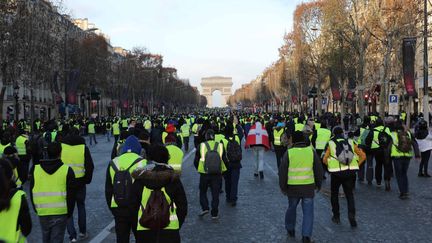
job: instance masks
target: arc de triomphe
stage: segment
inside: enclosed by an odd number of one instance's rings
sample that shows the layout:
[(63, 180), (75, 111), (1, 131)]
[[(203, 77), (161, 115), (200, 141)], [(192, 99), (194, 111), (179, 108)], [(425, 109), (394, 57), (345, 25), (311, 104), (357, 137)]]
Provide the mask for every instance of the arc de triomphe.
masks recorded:
[(227, 105), (227, 101), (232, 92), (231, 90), (233, 85), (231, 77), (224, 77), (216, 76), (214, 77), (208, 77), (202, 78), (201, 84), (202, 90), (202, 95), (206, 97), (207, 101), (207, 105), (210, 109), (211, 108), (213, 107), (212, 100), (212, 95), (214, 91), (219, 90), (222, 94), (222, 106), (226, 106)]

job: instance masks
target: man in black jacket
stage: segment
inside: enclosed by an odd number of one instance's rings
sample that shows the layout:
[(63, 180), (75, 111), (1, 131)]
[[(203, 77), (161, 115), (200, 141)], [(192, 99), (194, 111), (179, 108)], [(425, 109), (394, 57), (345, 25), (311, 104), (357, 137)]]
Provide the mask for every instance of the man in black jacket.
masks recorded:
[[(78, 211), (79, 237), (80, 239), (84, 239), (88, 237), (86, 225), (86, 214), (85, 207), (86, 189), (86, 185), (91, 183), (93, 174), (94, 166), (93, 162), (89, 148), (85, 144), (84, 138), (79, 135), (79, 131), (75, 128), (72, 128), (69, 134), (64, 138), (62, 140), (63, 147), (70, 147), (81, 146), (84, 148), (81, 156), (83, 156), (82, 160), (84, 164), (77, 167), (73, 164), (72, 169), (74, 169), (76, 185), (75, 195), (74, 195)], [(73, 217), (71, 217), (68, 222), (67, 230), (68, 230), (70, 241), (77, 240), (77, 233), (75, 229), (74, 224)], [(67, 153), (66, 148), (62, 153), (62, 160), (66, 160), (70, 156), (65, 153)], [(78, 175), (83, 172), (83, 177)], [(84, 167), (84, 171), (82, 171), (82, 167)]]

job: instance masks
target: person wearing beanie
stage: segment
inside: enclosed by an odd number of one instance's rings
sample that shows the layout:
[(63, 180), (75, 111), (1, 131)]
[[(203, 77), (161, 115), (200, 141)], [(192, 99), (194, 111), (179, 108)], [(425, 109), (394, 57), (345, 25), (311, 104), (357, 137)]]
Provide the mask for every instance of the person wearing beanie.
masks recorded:
[[(345, 139), (342, 127), (336, 126), (333, 130), (333, 138), (329, 142), (322, 162), (325, 163), (331, 176), (331, 202), (333, 214), (332, 221), (337, 224), (340, 224), (339, 200), (339, 189), (342, 185), (347, 201), (348, 209), (348, 217), (351, 227), (357, 227), (357, 223), (355, 217), (355, 206), (353, 190), (355, 185), (356, 177), (356, 173), (359, 169), (359, 167), (366, 159), (366, 155), (357, 145), (352, 139)], [(347, 147), (350, 154), (351, 153), (350, 161), (341, 162), (340, 158), (342, 158), (339, 153), (345, 153), (345, 150), (338, 151)]]
[[(168, 242), (177, 243), (181, 242), (180, 230), (186, 218), (188, 205), (186, 194), (178, 173), (176, 173), (172, 167), (168, 165), (169, 155), (168, 151), (163, 145), (155, 144), (150, 147), (148, 156), (149, 162), (145, 167), (139, 167), (134, 170), (132, 174), (134, 181), (132, 188), (130, 197), (132, 213), (132, 228), (135, 236), (136, 242), (148, 243), (159, 242)], [(142, 218), (147, 216), (144, 210), (153, 199), (161, 199), (162, 196), (170, 205), (169, 209), (169, 221), (166, 226), (161, 229), (156, 229), (142, 222)]]
[(279, 168), (279, 185), (282, 192), (284, 194), (288, 197), (288, 208), (285, 217), (285, 227), (289, 236), (295, 238), (296, 211), (297, 206), (301, 200), (302, 202), (303, 216), (303, 223), (302, 232), (303, 242), (312, 242), (313, 218), (314, 190), (316, 189), (320, 190), (323, 177), (323, 170), (318, 156), (314, 149), (306, 144), (306, 140), (302, 131), (295, 131), (292, 136), (293, 146), (286, 152), (282, 158), (280, 167)]
[[(130, 135), (125, 141), (121, 149), (121, 154), (110, 162), (107, 168), (106, 175), (105, 192), (106, 202), (114, 217), (115, 223), (115, 229), (117, 238), (117, 242), (129, 242), (130, 232), (133, 230), (132, 225), (133, 216), (130, 212), (129, 208), (131, 205), (125, 202), (116, 199), (122, 196), (115, 194), (116, 190), (114, 184), (115, 175), (120, 172), (129, 171), (129, 177), (137, 167), (144, 167), (148, 162), (140, 156), (142, 148), (137, 137)], [(129, 185), (129, 189), (131, 189), (131, 185)]]

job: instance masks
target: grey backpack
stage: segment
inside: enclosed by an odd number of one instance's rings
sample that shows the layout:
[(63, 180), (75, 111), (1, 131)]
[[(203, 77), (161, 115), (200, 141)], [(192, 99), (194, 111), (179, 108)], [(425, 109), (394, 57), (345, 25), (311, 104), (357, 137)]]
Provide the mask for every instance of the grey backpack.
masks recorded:
[(220, 143), (216, 142), (214, 147), (215, 148), (211, 149), (209, 143), (205, 141), (205, 145), (207, 149), (207, 151), (205, 155), (204, 167), (204, 171), (208, 174), (215, 175), (221, 174), (222, 170), (221, 164), (222, 162), (221, 157), (218, 151), (219, 144)]
[(335, 157), (341, 164), (348, 165), (350, 164), (354, 157), (354, 152), (352, 147), (349, 143), (347, 139), (345, 139), (343, 140), (338, 141), (334, 140), (334, 141), (336, 145), (336, 157)]

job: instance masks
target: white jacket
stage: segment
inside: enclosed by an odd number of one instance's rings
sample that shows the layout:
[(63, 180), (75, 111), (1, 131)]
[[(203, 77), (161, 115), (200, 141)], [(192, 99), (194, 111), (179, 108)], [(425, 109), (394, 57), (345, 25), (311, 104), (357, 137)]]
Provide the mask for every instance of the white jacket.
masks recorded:
[(424, 152), (430, 150), (432, 150), (432, 135), (430, 132), (427, 137), (423, 139), (416, 139), (420, 152)]

